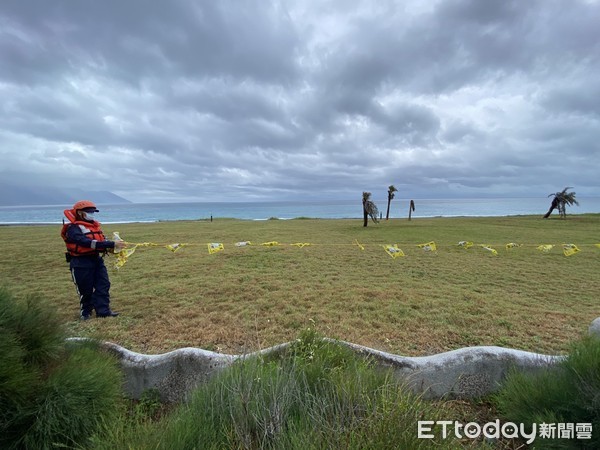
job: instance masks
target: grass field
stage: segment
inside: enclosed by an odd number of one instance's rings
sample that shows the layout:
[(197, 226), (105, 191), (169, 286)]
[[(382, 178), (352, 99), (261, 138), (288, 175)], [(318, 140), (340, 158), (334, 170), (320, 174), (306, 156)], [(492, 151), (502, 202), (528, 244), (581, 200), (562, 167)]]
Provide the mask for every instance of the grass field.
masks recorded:
[[(226, 220), (107, 225), (103, 227), (107, 236), (118, 230), (122, 238), (131, 243), (192, 244), (173, 253), (164, 247), (139, 247), (120, 270), (113, 269), (114, 255), (105, 257), (111, 278), (112, 307), (122, 315), (115, 319), (78, 320), (78, 300), (64, 256), (64, 245), (60, 237), (60, 226), (0, 226), (0, 283), (20, 297), (37, 292), (54, 304), (73, 336), (95, 336), (143, 353), (158, 353), (189, 346), (227, 353), (249, 352), (294, 339), (303, 328), (315, 327), (321, 334), (402, 355), (424, 355), (475, 345), (496, 345), (552, 354), (566, 351), (571, 341), (585, 333), (591, 321), (600, 315), (600, 247), (600, 215), (584, 215), (544, 220), (529, 216), (486, 218), (441, 218), (406, 220), (397, 219), (362, 227), (362, 220), (326, 220), (308, 219), (256, 221)], [(384, 250), (382, 245), (397, 243), (407, 257), (392, 259)], [(561, 243), (575, 243), (582, 251), (571, 257), (563, 256)], [(206, 243), (223, 242), (225, 250), (209, 255)], [(416, 246), (431, 241), (437, 243), (437, 252), (426, 252)], [(557, 246), (546, 254), (535, 248), (542, 243)], [(456, 244), (460, 241), (473, 241), (476, 245), (465, 250)], [(497, 257), (476, 244), (488, 244), (499, 252)], [(505, 251), (505, 244), (513, 241), (525, 246)], [(252, 241), (253, 246), (235, 247), (237, 241)], [(262, 246), (260, 243), (278, 241), (281, 246)], [(302, 248), (288, 244), (307, 242), (313, 244)]]

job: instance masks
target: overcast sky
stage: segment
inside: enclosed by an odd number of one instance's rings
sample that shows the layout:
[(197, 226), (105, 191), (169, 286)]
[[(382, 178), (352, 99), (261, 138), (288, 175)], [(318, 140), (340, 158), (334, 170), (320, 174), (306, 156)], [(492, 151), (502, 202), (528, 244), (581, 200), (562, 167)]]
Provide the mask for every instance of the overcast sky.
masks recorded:
[(355, 199), (365, 190), (382, 199), (391, 183), (399, 189), (398, 198), (509, 196), (544, 196), (571, 185), (579, 196), (600, 196), (600, 0), (542, 0), (348, 1), (188, 0), (184, 1), (106, 0), (2, 0), (0, 10), (0, 181), (14, 185), (71, 186), (93, 190), (108, 190), (136, 202), (196, 200), (221, 201)]

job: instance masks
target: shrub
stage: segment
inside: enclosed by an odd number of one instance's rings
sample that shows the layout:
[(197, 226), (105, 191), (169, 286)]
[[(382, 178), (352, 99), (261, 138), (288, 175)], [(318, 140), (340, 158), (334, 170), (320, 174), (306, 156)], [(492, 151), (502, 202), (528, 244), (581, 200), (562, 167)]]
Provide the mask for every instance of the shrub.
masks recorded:
[(0, 447), (42, 449), (84, 444), (94, 432), (100, 431), (116, 416), (121, 396), (121, 374), (114, 360), (99, 353), (92, 343), (66, 347), (65, 334), (51, 308), (38, 298), (32, 297), (20, 303), (4, 288), (0, 294)]
[(536, 439), (535, 444), (536, 448), (600, 448), (600, 339), (588, 337), (574, 344), (567, 358), (556, 367), (547, 369), (535, 374), (529, 374), (514, 372), (508, 377), (502, 390), (494, 397), (499, 410), (508, 420), (525, 424), (556, 423), (591, 423), (593, 431), (591, 440), (569, 439)]

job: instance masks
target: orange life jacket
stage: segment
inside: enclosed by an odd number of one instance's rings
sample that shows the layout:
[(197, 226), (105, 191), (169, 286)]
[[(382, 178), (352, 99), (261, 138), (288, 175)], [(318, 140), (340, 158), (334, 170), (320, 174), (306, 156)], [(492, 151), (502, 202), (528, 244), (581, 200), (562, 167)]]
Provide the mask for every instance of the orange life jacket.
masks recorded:
[(68, 227), (72, 224), (78, 225), (83, 234), (93, 240), (98, 241), (104, 241), (105, 237), (100, 227), (100, 223), (96, 221), (89, 222), (87, 221), (77, 220), (76, 211), (72, 209), (70, 210), (65, 210), (64, 213), (65, 217), (70, 221), (62, 226), (61, 235), (66, 245), (68, 251), (71, 256), (88, 256), (107, 251), (88, 247), (83, 247), (75, 243), (69, 242), (66, 234)]

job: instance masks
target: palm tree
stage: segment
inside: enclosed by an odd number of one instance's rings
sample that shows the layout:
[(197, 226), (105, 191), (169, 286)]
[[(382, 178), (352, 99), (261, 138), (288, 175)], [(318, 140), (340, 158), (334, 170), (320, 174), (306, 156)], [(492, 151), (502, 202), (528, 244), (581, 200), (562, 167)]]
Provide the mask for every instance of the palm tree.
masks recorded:
[(370, 216), (374, 223), (378, 223), (377, 217), (379, 213), (376, 205), (370, 200), (371, 194), (370, 192), (363, 192), (362, 196), (363, 210), (363, 215), (364, 221), (363, 226), (367, 228), (368, 222), (368, 217)]
[(388, 200), (387, 205), (386, 220), (389, 220), (389, 214), (391, 201), (394, 197), (394, 192), (397, 192), (397, 190), (394, 185), (390, 185), (388, 189)]
[(576, 192), (568, 192), (567, 193), (568, 189), (572, 189), (572, 187), (565, 187), (563, 191), (552, 194), (547, 197), (553, 197), (552, 202), (550, 208), (543, 218), (547, 218), (550, 216), (554, 209), (558, 209), (561, 218), (566, 218), (566, 205), (572, 206), (573, 204), (580, 205), (576, 199)]

